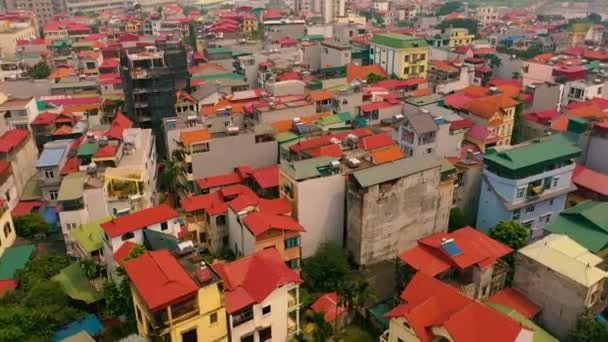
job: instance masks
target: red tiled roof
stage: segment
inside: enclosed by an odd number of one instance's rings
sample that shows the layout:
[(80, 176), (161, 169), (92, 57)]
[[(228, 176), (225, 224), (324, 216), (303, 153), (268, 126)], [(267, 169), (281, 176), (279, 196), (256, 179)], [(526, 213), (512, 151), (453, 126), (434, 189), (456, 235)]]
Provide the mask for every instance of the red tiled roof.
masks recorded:
[(373, 150), (379, 148), (390, 146), (395, 144), (395, 142), (388, 134), (384, 133), (380, 133), (375, 135), (364, 137), (359, 141), (359, 147), (367, 151)]
[(258, 205), (258, 197), (255, 193), (251, 192), (251, 193), (240, 194), (239, 196), (234, 199), (229, 203), (229, 207), (237, 213), (248, 207), (252, 207)]
[(8, 292), (17, 288), (17, 283), (15, 280), (11, 279), (6, 279), (8, 280), (0, 280), (0, 298), (1, 298)]
[(278, 187), (279, 183), (279, 169), (277, 165), (272, 166), (263, 168), (255, 169), (252, 174), (253, 178), (259, 186), (263, 189)]
[(10, 168), (11, 167), (9, 162), (6, 160), (0, 160), (0, 175), (4, 175)]
[(472, 98), (461, 94), (452, 94), (445, 97), (444, 96), (444, 101), (445, 105), (459, 109), (460, 109), (464, 108), (467, 104), (473, 100)]
[(6, 132), (0, 136), (0, 152), (7, 153), (14, 148), (23, 142), (29, 135), (29, 131), (17, 129), (13, 129)]
[(526, 120), (541, 123), (546, 125), (550, 124), (551, 120), (552, 120), (560, 116), (560, 112), (556, 110), (549, 110), (545, 111), (529, 113), (522, 116)]
[(62, 169), (60, 174), (63, 176), (67, 175), (71, 173), (78, 172), (79, 170), (80, 162), (78, 158), (76, 157), (72, 157), (67, 160)]
[(185, 212), (191, 212), (199, 210), (204, 210), (211, 216), (223, 213), (225, 213), (227, 209), (227, 205), (220, 191), (218, 191), (208, 194), (198, 195), (186, 198), (181, 199), (180, 202)]
[(35, 208), (39, 208), (42, 206), (42, 202), (36, 201), (20, 201), (22, 202), (18, 202), (16, 206), (12, 209), (11, 214), (13, 218), (16, 218), (29, 213), (33, 211)]
[(464, 118), (466, 119), (457, 120), (450, 122), (450, 130), (455, 131), (453, 130), (470, 129), (472, 126), (473, 128), (473, 122), (468, 119)]
[(114, 237), (146, 227), (155, 224), (179, 217), (179, 214), (172, 208), (165, 204), (156, 206), (123, 216), (115, 218), (101, 225), (104, 230), (110, 237)]
[(311, 150), (306, 150), (306, 154), (310, 155), (312, 157), (319, 157), (323, 156), (328, 157), (341, 158), (343, 155), (343, 151), (341, 147), (337, 144), (329, 144), (327, 145), (321, 146), (317, 148), (309, 149)]
[(400, 105), (399, 103), (395, 104), (388, 102), (385, 101), (381, 102), (373, 102), (364, 104), (360, 106), (361, 111), (366, 112), (371, 112), (371, 111), (383, 109), (395, 106)]
[(530, 319), (540, 312), (541, 308), (533, 302), (523, 294), (516, 290), (511, 288), (504, 288), (487, 299), (489, 300), (487, 301), (497, 304), (505, 306), (513, 309), (517, 311), (523, 315), (527, 318)]
[(147, 252), (132, 260), (125, 262), (125, 270), (135, 288), (142, 298), (149, 310), (153, 312), (164, 308), (168, 305), (178, 302), (197, 293), (199, 288), (196, 284), (173, 256), (166, 250)]
[(32, 125), (46, 125), (51, 123), (54, 122), (57, 115), (56, 113), (47, 112), (43, 112), (39, 114), (38, 114), (34, 120), (29, 124)]
[(139, 246), (139, 244), (129, 241), (125, 241), (113, 255), (113, 258), (117, 263), (122, 265), (125, 260), (130, 254), (133, 248), (137, 246)]
[(410, 325), (421, 342), (432, 342), (432, 337), (429, 332), (431, 327), (441, 326), (445, 328), (454, 341), (479, 342), (489, 341), (498, 342), (514, 342), (523, 328), (519, 323), (505, 315), (467, 297), (454, 288), (438, 280), (419, 272), (412, 279), (401, 295), (404, 304), (399, 305), (387, 313), (385, 317), (404, 317)]
[(254, 212), (244, 217), (243, 222), (253, 235), (257, 237), (272, 229), (290, 231), (302, 232), (304, 229), (295, 219), (290, 216), (284, 215), (278, 215), (261, 212)]
[(264, 19), (279, 19), (282, 17), (282, 13), (281, 9), (273, 8), (271, 8), (264, 11), (263, 16)]
[(390, 80), (385, 80), (372, 84), (375, 86), (385, 88), (390, 90), (397, 89), (405, 88), (411, 86), (426, 83), (426, 79), (420, 77), (415, 78), (411, 78), (406, 80), (396, 80), (398, 79)]
[(133, 126), (133, 122), (122, 113), (118, 113), (113, 120), (110, 128), (104, 135), (112, 139), (122, 140), (122, 135), (125, 130)]
[(324, 294), (317, 299), (310, 307), (313, 311), (318, 313), (325, 312), (324, 318), (326, 322), (331, 323), (338, 317), (348, 310), (343, 306), (338, 306), (338, 298), (336, 292)]
[(361, 66), (354, 64), (347, 64), (347, 81), (350, 82), (356, 79), (361, 80), (366, 80), (368, 76), (372, 73), (382, 77), (386, 77), (388, 76), (385, 70), (379, 65), (374, 64), (365, 66)]
[(301, 283), (302, 279), (293, 271), (288, 268), (279, 253), (275, 248), (269, 248), (229, 263), (216, 263), (211, 266), (220, 276), (224, 282), (226, 310), (230, 315), (246, 307), (255, 303), (260, 303), (265, 299), (276, 289), (288, 283)]
[(276, 76), (277, 81), (299, 80), (302, 78), (298, 72), (286, 72)]
[(98, 148), (94, 156), (94, 158), (110, 158), (115, 156), (118, 151), (118, 146), (109, 144), (105, 146), (103, 146)]
[(259, 211), (264, 213), (278, 215), (285, 215), (291, 213), (291, 204), (287, 198), (269, 199), (260, 198), (258, 201), (258, 205)]
[(104, 59), (102, 64), (98, 67), (101, 68), (111, 68), (113, 69), (118, 67), (120, 62), (118, 58), (106, 58), (108, 59)]
[(234, 173), (222, 174), (224, 175), (211, 176), (203, 178), (198, 179), (197, 183), (200, 189), (207, 189), (216, 187), (220, 187), (234, 184), (238, 184), (242, 182), (242, 179), (237, 173), (233, 172)]
[(608, 175), (588, 168), (582, 165), (577, 163), (575, 169), (573, 173), (572, 179), (573, 183), (577, 185), (585, 188), (604, 196), (608, 196)]
[[(497, 259), (511, 252), (510, 248), (492, 239), (486, 235), (470, 227), (465, 227), (450, 233), (438, 233), (417, 241), (419, 245), (403, 252), (399, 256), (404, 262), (412, 266), (417, 270), (430, 276), (434, 276), (454, 266), (463, 269), (475, 264), (483, 269), (495, 263)], [(463, 252), (455, 256), (450, 256), (441, 248), (442, 240), (453, 239), (455, 244)]]

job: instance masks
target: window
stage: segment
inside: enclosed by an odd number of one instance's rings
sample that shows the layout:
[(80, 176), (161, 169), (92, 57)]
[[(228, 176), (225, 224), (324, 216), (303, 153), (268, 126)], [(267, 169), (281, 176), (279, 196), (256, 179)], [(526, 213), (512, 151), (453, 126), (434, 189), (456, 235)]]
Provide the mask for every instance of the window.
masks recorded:
[(225, 225), (226, 223), (226, 216), (224, 215), (219, 215), (216, 219), (216, 225)]
[(404, 59), (405, 62), (410, 62), (410, 55), (406, 55)]
[(432, 148), (427, 148), (426, 151), (427, 156), (428, 154), (432, 154), (433, 150)]
[(9, 222), (7, 222), (4, 227), (4, 233), (5, 237), (8, 237), (12, 230), (11, 226)]
[(241, 338), (241, 342), (254, 342), (254, 335), (252, 334), (250, 335), (248, 335)]
[(294, 237), (284, 240), (284, 248), (287, 249), (299, 246), (300, 242), (300, 237)]
[(259, 333), (259, 339), (261, 342), (266, 341), (268, 341), (272, 339), (271, 331), (271, 327), (269, 327), (262, 329)]
[(269, 305), (262, 308), (262, 314), (264, 315), (268, 315), (271, 311), (271, 306)]
[(10, 194), (10, 190), (5, 193), (5, 198), (7, 202), (10, 202), (11, 198)]
[(550, 222), (551, 218), (551, 214), (548, 214), (544, 215), (540, 217), (540, 221), (541, 223), (545, 223), (545, 224)]
[(49, 196), (50, 200), (56, 200), (58, 197), (58, 193), (59, 192), (51, 190), (53, 191), (49, 191)]
[(534, 212), (535, 208), (535, 206), (533, 205), (529, 205), (531, 206), (527, 206), (525, 209), (525, 212), (528, 213)]
[(182, 342), (196, 342), (198, 341), (197, 332), (196, 328), (189, 331), (182, 333)]
[(559, 179), (558, 177), (554, 177), (553, 180), (553, 185), (551, 186), (556, 187), (558, 184)]
[(543, 181), (543, 185), (545, 190), (550, 189), (551, 187), (552, 182), (553, 178), (551, 177), (546, 177)]
[(554, 199), (553, 198), (549, 200), (549, 204), (551, 207), (554, 203)]
[(164, 231), (168, 229), (168, 224), (165, 220), (165, 222), (162, 222), (161, 225), (161, 231)]
[(130, 232), (126, 233), (121, 236), (121, 240), (124, 241), (134, 238), (134, 234), (133, 232)]
[(522, 222), (522, 225), (526, 228), (530, 230), (531, 228), (532, 230), (533, 220), (529, 220), (529, 221)]
[(52, 169), (44, 169), (44, 172), (45, 178), (50, 179), (54, 178), (54, 170)]
[(521, 198), (525, 197), (526, 187), (521, 187), (517, 189), (517, 195), (516, 195), (518, 199)]
[(214, 324), (217, 323), (218, 319), (218, 316), (216, 312), (214, 312), (210, 314), (210, 324)]
[(519, 209), (515, 209), (513, 212), (512, 218), (513, 220), (517, 220), (519, 219), (521, 214), (521, 210)]
[(405, 73), (403, 74), (409, 74), (410, 72), (410, 68), (409, 67), (405, 67), (403, 72)]
[(298, 269), (300, 266), (300, 259), (298, 258), (294, 258), (294, 259), (288, 260), (284, 263), (291, 269)]
[(425, 66), (420, 66), (419, 68), (419, 72), (422, 73), (425, 71)]
[(601, 95), (602, 93), (603, 88), (602, 87), (598, 87), (597, 92), (598, 95)]

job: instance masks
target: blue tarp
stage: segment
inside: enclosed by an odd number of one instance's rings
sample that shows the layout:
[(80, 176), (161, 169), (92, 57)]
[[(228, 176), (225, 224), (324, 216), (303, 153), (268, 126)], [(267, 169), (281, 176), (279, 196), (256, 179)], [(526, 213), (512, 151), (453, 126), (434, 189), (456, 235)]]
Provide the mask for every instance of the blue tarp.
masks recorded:
[(80, 332), (80, 331), (84, 331), (88, 334), (93, 337), (100, 335), (103, 329), (102, 322), (93, 314), (89, 314), (82, 320), (76, 321), (71, 323), (65, 327), (60, 330), (56, 332), (52, 340), (54, 342), (58, 342), (63, 340)]
[(50, 231), (50, 233), (54, 233), (58, 231), (59, 227), (58, 222), (58, 217), (57, 212), (55, 207), (51, 206), (47, 206), (44, 210), (42, 215), (46, 222), (51, 226)]

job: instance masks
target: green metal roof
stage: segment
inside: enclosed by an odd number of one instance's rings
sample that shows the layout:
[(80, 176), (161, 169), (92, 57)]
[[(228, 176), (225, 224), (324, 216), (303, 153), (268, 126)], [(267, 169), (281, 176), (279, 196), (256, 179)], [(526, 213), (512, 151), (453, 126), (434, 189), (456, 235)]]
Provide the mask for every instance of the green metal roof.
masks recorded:
[(403, 159), (388, 163), (372, 167), (359, 171), (354, 172), (353, 176), (362, 187), (367, 187), (408, 176), (430, 169), (441, 166), (441, 159), (433, 156), (426, 156), (423, 158), (411, 158)]
[(314, 158), (297, 161), (286, 164), (281, 166), (281, 170), (287, 174), (291, 177), (296, 180), (301, 180), (323, 176), (319, 168), (328, 167), (331, 161), (335, 160), (335, 158), (327, 157), (317, 157), (319, 158)]
[(601, 251), (608, 248), (608, 202), (604, 202), (586, 201), (574, 207), (569, 208), (561, 212), (545, 229), (553, 233), (557, 233), (566, 235), (590, 251), (596, 254)]
[(93, 46), (93, 42), (91, 41), (77, 41), (79, 42), (74, 42), (72, 45), (73, 48), (82, 47), (91, 47)]
[(556, 134), (519, 145), (507, 150), (499, 152), (494, 149), (488, 149), (484, 160), (487, 163), (495, 164), (510, 170), (516, 170), (535, 166), (547, 162), (574, 158), (580, 155), (581, 151), (576, 145), (563, 134)]
[(300, 38), (300, 40), (317, 41), (321, 41), (325, 40), (325, 36), (322, 34), (312, 34), (310, 35), (306, 35)]
[(24, 269), (26, 265), (29, 261), (35, 249), (35, 246), (30, 244), (23, 245), (13, 246), (6, 249), (3, 254), (0, 258), (0, 280), (14, 279), (15, 274), (17, 270)]
[(90, 157), (94, 156), (98, 148), (98, 144), (96, 143), (84, 143), (79, 146), (77, 154), (78, 157)]
[(286, 131), (288, 132), (282, 132), (275, 134), (275, 138), (278, 142), (279, 143), (283, 143), (292, 140), (297, 139), (299, 136), (294, 133), (290, 131)]
[(103, 248), (103, 229), (101, 228), (101, 224), (110, 221), (113, 217), (109, 217), (99, 220), (80, 225), (79, 227), (71, 231), (72, 236), (74, 237), (87, 252), (91, 253), (100, 249)]
[(208, 81), (213, 81), (220, 80), (218, 81), (225, 80), (244, 80), (244, 78), (242, 75), (235, 73), (217, 73), (219, 74), (201, 75), (200, 78), (201, 78)]
[(372, 39), (372, 43), (400, 49), (406, 49), (422, 47), (428, 47), (427, 42), (422, 38), (406, 35), (395, 33), (387, 33), (385, 34), (380, 34), (374, 35)]
[(228, 48), (221, 47), (218, 47), (214, 48), (207, 48), (206, 50), (207, 54), (232, 54), (232, 49)]
[(63, 269), (58, 274), (51, 278), (54, 281), (58, 282), (63, 291), (72, 299), (82, 301), (88, 304), (96, 302), (103, 298), (102, 293), (96, 290), (90, 282), (84, 273), (78, 262), (75, 262)]
[(75, 200), (83, 197), (84, 185), (86, 178), (85, 172), (77, 172), (69, 174), (62, 179), (61, 185), (59, 189), (57, 200), (60, 201), (64, 201)]
[(318, 119), (316, 123), (319, 125), (324, 126), (330, 125), (334, 124), (347, 122), (352, 120), (352, 115), (348, 112), (343, 112), (341, 113), (340, 113), (324, 117)]
[(559, 342), (559, 340), (555, 338), (532, 321), (526, 318), (525, 316), (514, 309), (506, 306), (490, 302), (484, 303), (491, 308), (506, 315), (507, 316), (523, 325), (525, 327), (534, 332), (533, 337), (533, 342)]

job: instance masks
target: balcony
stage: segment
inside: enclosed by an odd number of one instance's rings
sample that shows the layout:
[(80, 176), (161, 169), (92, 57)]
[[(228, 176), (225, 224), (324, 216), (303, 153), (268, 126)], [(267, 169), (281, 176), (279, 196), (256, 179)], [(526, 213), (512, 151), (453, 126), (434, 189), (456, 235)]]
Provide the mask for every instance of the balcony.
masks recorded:
[(288, 311), (290, 311), (298, 308), (299, 306), (298, 295), (297, 291), (299, 290), (297, 289), (293, 289), (289, 291), (288, 292)]
[(297, 319), (297, 315), (293, 315), (291, 312), (289, 315), (288, 313), (288, 318), (287, 325), (288, 335), (292, 335), (298, 332), (299, 330)]

